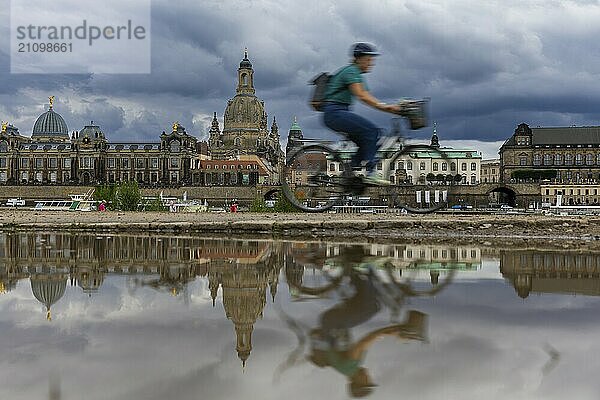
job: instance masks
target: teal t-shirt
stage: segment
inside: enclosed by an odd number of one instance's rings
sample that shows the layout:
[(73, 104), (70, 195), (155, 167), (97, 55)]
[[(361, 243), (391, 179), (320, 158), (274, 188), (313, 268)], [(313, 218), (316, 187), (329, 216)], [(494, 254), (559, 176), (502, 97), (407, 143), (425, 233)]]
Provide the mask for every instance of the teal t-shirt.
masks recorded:
[(340, 69), (330, 80), (328, 85), (328, 89), (325, 95), (325, 101), (329, 101), (347, 104), (352, 104), (352, 100), (353, 96), (348, 86), (353, 83), (361, 83), (364, 89), (368, 90), (366, 82), (362, 77), (362, 73), (358, 66), (354, 63)]

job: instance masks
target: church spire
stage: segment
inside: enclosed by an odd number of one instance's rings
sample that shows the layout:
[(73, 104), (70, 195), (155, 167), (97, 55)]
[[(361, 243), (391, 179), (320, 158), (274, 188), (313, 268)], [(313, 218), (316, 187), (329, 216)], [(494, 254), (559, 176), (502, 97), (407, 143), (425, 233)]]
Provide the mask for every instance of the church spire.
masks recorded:
[(237, 94), (255, 94), (255, 90), (253, 84), (253, 70), (252, 65), (248, 58), (248, 51), (245, 47), (244, 55), (244, 59), (240, 63), (238, 70), (238, 86), (236, 90)]
[(439, 140), (437, 134), (437, 124), (438, 123), (434, 122), (433, 127), (433, 134), (431, 138), (431, 142), (430, 146), (434, 148), (438, 148), (440, 147)]

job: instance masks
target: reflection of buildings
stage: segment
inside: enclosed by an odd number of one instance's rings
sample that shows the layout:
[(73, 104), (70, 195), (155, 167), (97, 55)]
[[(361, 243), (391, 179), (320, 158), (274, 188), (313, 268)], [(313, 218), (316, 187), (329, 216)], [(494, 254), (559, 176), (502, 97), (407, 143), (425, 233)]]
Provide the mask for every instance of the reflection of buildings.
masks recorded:
[[(440, 272), (451, 270), (478, 270), (481, 265), (481, 251), (478, 247), (467, 245), (425, 245), (408, 243), (406, 244), (364, 244), (364, 255), (370, 257), (381, 257), (388, 258), (400, 276), (404, 270), (416, 273), (421, 270), (428, 274), (432, 284), (437, 284), (440, 277)], [(289, 244), (290, 248), (286, 250), (285, 273), (290, 288), (302, 286), (307, 278), (314, 275), (317, 270), (322, 269), (328, 259), (333, 259), (344, 254), (345, 249), (349, 244), (332, 243), (328, 244), (316, 242), (314, 243), (297, 243)]]
[(279, 270), (283, 262), (279, 259), (282, 251), (276, 251), (272, 242), (242, 241), (215, 239), (143, 236), (123, 236), (99, 237), (94, 235), (21, 233), (17, 234), (0, 234), (0, 288), (2, 293), (12, 290), (20, 279), (29, 278), (34, 297), (46, 307), (49, 320), (51, 307), (60, 301), (69, 283), (73, 286), (79, 286), (84, 293), (91, 295), (99, 290), (107, 274), (129, 276), (136, 286), (143, 286), (177, 295), (186, 289), (188, 283), (199, 277), (208, 277), (213, 302), (221, 285), (225, 312), (235, 325), (238, 355), (244, 364), (252, 349), (251, 337), (256, 320), (261, 316), (266, 303), (267, 288), (274, 299), (277, 289)]
[(590, 295), (600, 295), (600, 253), (581, 253), (570, 251), (512, 250), (510, 251), (501, 251), (500, 264), (500, 270), (503, 276), (512, 283), (519, 297), (524, 298), (528, 297), (531, 292), (542, 293), (564, 293)]

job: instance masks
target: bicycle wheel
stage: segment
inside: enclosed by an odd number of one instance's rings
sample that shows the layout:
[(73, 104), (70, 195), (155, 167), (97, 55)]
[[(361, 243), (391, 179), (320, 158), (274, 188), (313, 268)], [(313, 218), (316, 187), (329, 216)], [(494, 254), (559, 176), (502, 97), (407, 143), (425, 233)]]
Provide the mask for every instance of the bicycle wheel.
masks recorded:
[(342, 198), (345, 190), (344, 183), (347, 167), (337, 152), (323, 145), (310, 145), (301, 148), (289, 156), (284, 171), (284, 178), (282, 184), (282, 191), (286, 198), (296, 207), (307, 212), (322, 212), (328, 210)]
[(392, 187), (392, 207), (403, 209), (411, 213), (425, 214), (434, 212), (447, 207), (448, 194), (456, 179), (451, 167), (451, 161), (447, 153), (437, 147), (421, 144), (408, 145), (392, 156), (390, 163), (394, 168), (396, 186)]

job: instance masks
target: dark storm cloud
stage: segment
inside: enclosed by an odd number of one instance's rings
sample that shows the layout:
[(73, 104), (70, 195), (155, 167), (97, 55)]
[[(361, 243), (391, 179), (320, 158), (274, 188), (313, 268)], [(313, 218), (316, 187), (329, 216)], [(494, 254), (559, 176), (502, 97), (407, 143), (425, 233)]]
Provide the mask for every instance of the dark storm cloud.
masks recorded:
[[(391, 101), (401, 97), (431, 97), (431, 118), (436, 121), (441, 140), (472, 139), (495, 141), (506, 139), (521, 121), (536, 126), (599, 125), (600, 92), (596, 83), (600, 70), (600, 47), (598, 43), (600, 8), (597, 2), (543, 1), (512, 1), (502, 2), (381, 0), (375, 3), (359, 0), (335, 3), (312, 0), (298, 3), (282, 3), (270, 0), (250, 1), (185, 1), (174, 3), (156, 1), (152, 3), (152, 73), (148, 75), (9, 75), (8, 44), (8, 1), (4, 0), (2, 37), (0, 41), (0, 112), (3, 119), (16, 120), (28, 128), (48, 95), (61, 93), (65, 99), (61, 113), (72, 118), (66, 122), (74, 128), (89, 120), (102, 121), (102, 126), (112, 140), (157, 140), (157, 135), (177, 119), (194, 135), (204, 137), (214, 110), (221, 119), (228, 98), (235, 94), (237, 68), (247, 46), (254, 67), (257, 95), (264, 101), (270, 117), (276, 116), (283, 138), (296, 115), (307, 136), (334, 136), (323, 128), (319, 118), (306, 104), (310, 89), (306, 82), (320, 71), (333, 71), (348, 61), (348, 48), (353, 41), (363, 40), (376, 43), (383, 53), (372, 73), (366, 76), (372, 92), (382, 100)], [(389, 125), (389, 116), (360, 107), (360, 111), (386, 129)], [(80, 102), (95, 103), (102, 98), (98, 107), (82, 108)], [(423, 137), (430, 135), (430, 128), (413, 134)]]

